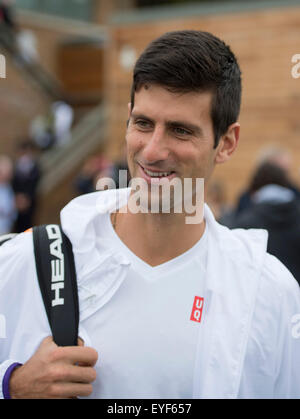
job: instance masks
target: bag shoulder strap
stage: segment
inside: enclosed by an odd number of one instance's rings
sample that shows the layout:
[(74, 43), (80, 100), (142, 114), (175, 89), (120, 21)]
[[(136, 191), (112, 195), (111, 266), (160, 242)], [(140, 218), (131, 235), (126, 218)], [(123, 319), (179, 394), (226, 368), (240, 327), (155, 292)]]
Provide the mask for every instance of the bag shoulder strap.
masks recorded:
[(73, 346), (77, 345), (78, 334), (79, 314), (78, 292), (75, 265), (71, 242), (63, 232), (60, 226), (55, 224), (33, 227), (33, 236), (35, 260), (38, 280), (54, 342), (59, 346)]

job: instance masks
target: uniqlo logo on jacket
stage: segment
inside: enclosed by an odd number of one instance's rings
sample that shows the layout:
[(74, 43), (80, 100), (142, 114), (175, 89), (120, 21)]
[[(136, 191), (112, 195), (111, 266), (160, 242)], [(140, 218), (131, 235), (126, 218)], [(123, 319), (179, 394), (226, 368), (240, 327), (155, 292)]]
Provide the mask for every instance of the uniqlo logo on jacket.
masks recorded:
[(200, 323), (201, 321), (203, 308), (204, 302), (204, 298), (196, 296), (195, 297), (191, 315), (190, 320), (195, 321)]

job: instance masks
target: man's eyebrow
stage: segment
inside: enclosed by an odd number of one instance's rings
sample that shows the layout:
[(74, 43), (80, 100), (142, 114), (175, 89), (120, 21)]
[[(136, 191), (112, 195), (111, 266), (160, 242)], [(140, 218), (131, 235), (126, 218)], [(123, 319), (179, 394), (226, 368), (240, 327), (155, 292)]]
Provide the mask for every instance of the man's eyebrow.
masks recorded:
[(138, 118), (146, 120), (153, 122), (153, 120), (147, 116), (143, 114), (139, 113), (131, 112), (130, 117), (135, 118), (133, 119), (138, 119)]

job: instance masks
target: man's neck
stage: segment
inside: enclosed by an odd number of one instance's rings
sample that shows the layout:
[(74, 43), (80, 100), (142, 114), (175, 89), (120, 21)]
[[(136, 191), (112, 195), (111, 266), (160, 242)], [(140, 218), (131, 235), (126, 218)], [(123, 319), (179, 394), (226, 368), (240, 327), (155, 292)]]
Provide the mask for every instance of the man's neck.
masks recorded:
[(187, 224), (184, 214), (145, 214), (141, 213), (135, 214), (128, 211), (120, 211), (112, 214), (111, 220), (117, 234), (127, 247), (141, 259), (152, 266), (156, 266), (172, 259), (182, 254), (191, 248), (199, 241), (203, 234), (205, 229), (205, 220), (198, 224)]

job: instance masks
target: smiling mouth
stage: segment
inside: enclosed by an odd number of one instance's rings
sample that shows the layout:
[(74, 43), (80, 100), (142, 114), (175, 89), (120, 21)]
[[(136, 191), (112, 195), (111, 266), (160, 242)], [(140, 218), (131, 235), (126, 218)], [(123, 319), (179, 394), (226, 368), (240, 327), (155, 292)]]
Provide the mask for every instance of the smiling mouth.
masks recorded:
[(176, 173), (173, 171), (154, 171), (147, 169), (139, 164), (140, 167), (144, 173), (148, 178), (155, 179), (168, 178)]

